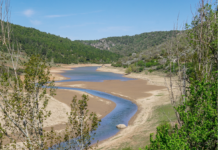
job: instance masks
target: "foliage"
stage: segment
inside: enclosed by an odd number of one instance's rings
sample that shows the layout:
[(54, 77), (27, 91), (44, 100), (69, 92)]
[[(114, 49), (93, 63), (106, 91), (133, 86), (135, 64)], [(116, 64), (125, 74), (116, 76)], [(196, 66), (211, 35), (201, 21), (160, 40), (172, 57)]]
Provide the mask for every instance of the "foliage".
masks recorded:
[(117, 67), (121, 67), (122, 66), (122, 62), (120, 61), (119, 61), (115, 63), (112, 63), (112, 66)]
[[(2, 64), (3, 72), (0, 77), (0, 81), (1, 85), (0, 90), (0, 106), (2, 113), (3, 121), (0, 126), (0, 130), (4, 135), (5, 140), (10, 138), (11, 142), (8, 145), (12, 143), (15, 145), (12, 145), (16, 148), (17, 142), (24, 141), (24, 147), (29, 148), (27, 149), (41, 148), (44, 146), (45, 138), (43, 135), (43, 123), (51, 114), (51, 112), (46, 110), (48, 104), (49, 96), (47, 95), (48, 91), (46, 89), (54, 86), (54, 81), (50, 82), (50, 75), (49, 68), (46, 63), (42, 58), (38, 56), (32, 56), (29, 61), (25, 65), (25, 71), (24, 80), (21, 80), (20, 76), (16, 75), (16, 70), (12, 73), (7, 71), (7, 66), (3, 65)], [(50, 88), (50, 96), (54, 95), (54, 88)]]
[[(78, 149), (80, 150), (93, 148), (89, 145), (91, 145), (91, 139), (93, 139), (91, 136), (95, 135), (95, 131), (100, 124), (101, 120), (99, 119), (98, 118), (96, 114), (92, 112), (90, 114), (87, 108), (88, 95), (83, 95), (81, 100), (77, 100), (77, 98), (75, 95), (72, 101), (71, 107), (71, 111), (68, 115), (68, 121), (67, 126), (64, 133), (62, 135), (58, 136), (55, 138), (51, 139), (50, 149)], [(56, 145), (53, 144), (57, 143), (56, 144)]]
[[(106, 49), (110, 48), (110, 51), (113, 52), (123, 55), (127, 55), (125, 56), (131, 55), (131, 53), (139, 52), (145, 50), (147, 50), (149, 47), (156, 46), (162, 43), (171, 38), (176, 36), (177, 33), (180, 33), (180, 31), (155, 31), (157, 32), (153, 32), (143, 33), (138, 35), (130, 36), (114, 37), (110, 37), (98, 40), (92, 40), (78, 41), (85, 44), (90, 45), (97, 47), (101, 49)], [(107, 45), (107, 47), (104, 46)]]
[[(21, 50), (27, 54), (29, 56), (35, 54), (39, 54), (44, 57), (45, 57), (50, 61), (54, 60), (55, 63), (62, 63), (66, 64), (75, 63), (85, 63), (89, 62), (94, 63), (109, 63), (113, 61), (117, 61), (120, 56), (111, 52), (107, 51), (103, 51), (98, 49), (91, 46), (85, 45), (79, 42), (73, 41), (67, 38), (62, 38), (62, 37), (51, 34), (50, 33), (42, 32), (33, 28), (29, 28), (20, 26), (18, 25), (10, 24), (10, 25), (13, 30), (13, 37), (10, 42), (15, 42), (17, 41), (21, 46)], [(0, 45), (2, 45), (2, 51), (7, 52), (7, 48), (4, 46), (2, 42), (0, 42)], [(16, 47), (14, 47), (16, 50), (17, 46), (18, 45), (13, 45)]]
[[(187, 51), (190, 53), (183, 53), (182, 56), (178, 59), (178, 67), (188, 67), (188, 70), (183, 69), (183, 78), (182, 82), (184, 82), (183, 89), (185, 90), (180, 98), (184, 100), (177, 106), (174, 105), (178, 119), (179, 126), (176, 125), (170, 132), (170, 125), (164, 125), (161, 129), (159, 126), (154, 140), (151, 134), (150, 141), (150, 145), (144, 149), (165, 149), (169, 150), (180, 149), (217, 149), (218, 145), (217, 141), (218, 137), (217, 130), (218, 132), (218, 126), (217, 105), (218, 101), (217, 97), (218, 93), (218, 70), (217, 29), (217, 4), (214, 11), (211, 4), (206, 3), (202, 0), (200, 4), (200, 9), (198, 9), (198, 13), (192, 22), (192, 26), (187, 26), (187, 38), (190, 45), (194, 51)], [(172, 64), (169, 62), (170, 73), (172, 69)], [(189, 82), (188, 86), (184, 83), (187, 81)], [(179, 52), (175, 55), (179, 58)], [(181, 61), (185, 61), (185, 63), (179, 63)], [(169, 93), (173, 95), (173, 92)], [(171, 55), (172, 51), (170, 51)], [(172, 82), (171, 87), (172, 89)]]
[(193, 81), (190, 87), (190, 94), (184, 104), (177, 107), (176, 109), (180, 116), (181, 121), (183, 122), (181, 129), (176, 126), (173, 129), (174, 133), (170, 133), (169, 131), (171, 127), (169, 125), (165, 125), (157, 128), (156, 139), (153, 139), (151, 134), (151, 144), (145, 149), (165, 149), (169, 150), (184, 149), (213, 149), (217, 148), (217, 141), (218, 137), (217, 132), (218, 128), (217, 105), (217, 97), (218, 93), (217, 89), (218, 85), (218, 81), (214, 82), (206, 82), (206, 78), (202, 81)]
[(132, 71), (131, 66), (129, 66), (125, 71), (126, 74), (130, 74)]
[(151, 73), (155, 70), (152, 69), (147, 70), (150, 72), (148, 73)]

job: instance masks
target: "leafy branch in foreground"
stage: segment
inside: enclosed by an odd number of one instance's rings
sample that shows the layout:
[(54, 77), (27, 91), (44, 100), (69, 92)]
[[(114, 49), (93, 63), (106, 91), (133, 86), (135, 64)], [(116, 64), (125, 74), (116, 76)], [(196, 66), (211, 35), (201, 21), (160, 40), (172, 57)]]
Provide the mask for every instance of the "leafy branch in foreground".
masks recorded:
[[(43, 60), (38, 56), (32, 56), (29, 61), (25, 65), (25, 73), (23, 81), (20, 76), (16, 76), (16, 70), (14, 70), (15, 73), (13, 74), (7, 71), (7, 66), (2, 65), (2, 72), (3, 72), (0, 76), (0, 85), (1, 83), (0, 92), (0, 107), (2, 115), (0, 130), (4, 135), (5, 139), (3, 141), (5, 147), (9, 146), (20, 147), (25, 147), (29, 149), (43, 148), (44, 146), (45, 139), (43, 135), (43, 123), (51, 114), (51, 112), (46, 110), (48, 103), (49, 97), (47, 92), (47, 88), (54, 86), (54, 81), (50, 82), (50, 75), (49, 68)], [(54, 88), (50, 88), (49, 93), (53, 97), (55, 90)]]
[[(20, 63), (20, 59), (21, 45), (13, 39), (11, 39), (12, 30), (9, 21), (10, 15), (9, 8), (10, 0), (0, 0), (0, 26), (1, 30), (0, 34), (1, 38), (0, 45), (0, 114), (0, 149), (24, 149), (33, 150), (38, 149), (42, 150), (47, 149), (55, 144), (66, 141), (65, 147), (69, 144), (68, 140), (73, 137), (77, 138), (79, 142), (78, 148), (85, 149), (90, 148), (89, 135), (90, 131), (96, 129), (99, 121), (94, 113), (92, 113), (89, 119), (93, 119), (94, 124), (89, 128), (86, 116), (88, 114), (82, 111), (83, 110), (87, 111), (87, 97), (83, 96), (83, 101), (78, 102), (74, 99), (71, 113), (69, 117), (73, 122), (69, 123), (65, 135), (65, 140), (56, 131), (52, 130), (50, 132), (44, 130), (44, 122), (52, 114), (47, 109), (49, 99), (55, 94), (54, 82), (51, 78), (49, 69), (50, 67), (42, 57), (38, 55), (32, 55), (24, 65)], [(75, 119), (78, 115), (82, 122), (76, 124)], [(22, 77), (18, 72), (22, 67), (24, 75)], [(75, 110), (81, 110), (79, 115)], [(71, 134), (76, 132), (75, 137)], [(76, 129), (74, 125), (78, 125)]]
[[(184, 86), (180, 90), (182, 95), (178, 98), (183, 99), (179, 105), (176, 105), (172, 85), (172, 80), (170, 77), (170, 94), (177, 117), (179, 125), (173, 126), (166, 124), (158, 127), (155, 140), (151, 134), (150, 141), (151, 144), (144, 149), (149, 150), (178, 150), (185, 149), (183, 150), (200, 149), (218, 149), (218, 118), (217, 114), (218, 92), (218, 57), (217, 22), (217, 16), (218, 12), (216, 3), (215, 5), (215, 9), (213, 9), (213, 5), (206, 3), (202, 0), (200, 4), (200, 7), (197, 12), (198, 13), (194, 18), (192, 22), (192, 26), (186, 26), (188, 31), (187, 36), (189, 43), (193, 50), (193, 53), (187, 70), (186, 66), (187, 58), (186, 56), (182, 63), (178, 62), (179, 70), (182, 70), (178, 74), (179, 80), (182, 84), (178, 87)], [(171, 48), (168, 53), (172, 53)], [(183, 66), (183, 70), (179, 69)], [(177, 47), (176, 51), (178, 51)]]
[(151, 134), (151, 143), (146, 149), (150, 150), (165, 149), (169, 150), (186, 149), (184, 150), (193, 149), (217, 149), (217, 141), (218, 137), (217, 133), (218, 129), (217, 104), (217, 97), (218, 93), (217, 89), (218, 85), (218, 81), (212, 82), (206, 82), (206, 78), (204, 78), (203, 81), (194, 81), (190, 86), (190, 94), (184, 104), (176, 107), (176, 109), (180, 116), (180, 120), (182, 121), (182, 125), (179, 129), (176, 125), (173, 129), (173, 133), (170, 135), (168, 130), (172, 127), (168, 124), (163, 126), (162, 129), (158, 126), (157, 131), (156, 137), (157, 138), (153, 139)]
[[(89, 113), (88, 109), (87, 108), (88, 95), (83, 95), (81, 100), (77, 100), (77, 97), (75, 96), (72, 101), (71, 107), (71, 111), (68, 115), (68, 121), (67, 126), (65, 130), (66, 131), (61, 134), (59, 134), (59, 137), (55, 139), (51, 139), (51, 148), (49, 149), (67, 149), (84, 150), (90, 149), (94, 148), (90, 146), (91, 144), (91, 140), (93, 139), (91, 136), (95, 135), (95, 131), (100, 123), (101, 119), (100, 121), (95, 113)], [(53, 146), (53, 143), (60, 143), (58, 144), (57, 144)], [(52, 131), (54, 136), (54, 131)], [(56, 140), (55, 142), (53, 141)]]

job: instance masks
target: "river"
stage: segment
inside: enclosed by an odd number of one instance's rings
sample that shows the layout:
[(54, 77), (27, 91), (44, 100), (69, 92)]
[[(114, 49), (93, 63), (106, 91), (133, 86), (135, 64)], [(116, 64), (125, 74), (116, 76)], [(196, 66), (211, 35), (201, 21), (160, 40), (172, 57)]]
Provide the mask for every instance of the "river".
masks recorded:
[[(137, 105), (126, 99), (121, 98), (104, 92), (94, 90), (78, 88), (62, 87), (58, 87), (58, 89), (62, 89), (75, 90), (86, 92), (93, 95), (110, 100), (116, 103), (116, 108), (112, 111), (102, 119), (101, 120), (101, 124), (96, 131), (96, 132), (95, 136), (91, 136), (95, 139), (93, 141), (92, 139), (92, 144), (96, 143), (97, 141), (101, 141), (111, 137), (120, 131), (116, 127), (116, 125), (120, 124), (124, 124), (128, 127), (128, 123), (137, 111), (138, 108)], [(95, 70), (99, 67), (78, 67), (80, 68), (75, 68), (72, 70), (67, 71), (61, 74), (64, 76), (69, 78), (71, 79), (59, 81), (56, 82), (82, 81), (95, 82), (102, 82), (105, 80), (119, 80), (123, 81), (134, 80), (134, 79), (122, 77), (124, 75), (107, 72), (99, 72)]]

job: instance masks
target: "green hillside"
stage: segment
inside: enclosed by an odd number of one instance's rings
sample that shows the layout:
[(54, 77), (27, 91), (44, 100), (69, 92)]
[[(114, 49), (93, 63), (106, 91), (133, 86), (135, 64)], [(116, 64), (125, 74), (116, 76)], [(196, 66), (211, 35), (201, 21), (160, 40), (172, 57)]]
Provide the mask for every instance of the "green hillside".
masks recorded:
[(108, 50), (122, 55), (129, 55), (132, 53), (140, 52), (141, 51), (146, 50), (151, 47), (154, 46), (158, 45), (166, 41), (171, 38), (176, 36), (180, 31), (155, 31), (157, 32), (152, 32), (144, 33), (137, 35), (131, 36), (111, 37), (105, 38), (98, 40), (86, 40), (84, 41), (80, 40), (79, 42), (104, 50)]
[[(125, 71), (128, 73), (135, 72), (141, 72), (144, 70), (146, 70), (150, 72), (157, 70), (164, 72), (169, 72), (170, 69), (174, 72), (178, 71), (177, 59), (179, 59), (183, 63), (185, 58), (187, 62), (192, 60), (194, 50), (190, 47), (190, 45), (186, 37), (187, 31), (183, 31), (170, 39), (158, 45), (150, 47), (147, 49), (137, 53), (132, 53), (131, 55), (120, 58), (117, 62), (112, 64), (112, 66), (116, 67), (120, 67), (129, 68)], [(169, 55), (174, 63), (171, 64), (171, 68), (170, 68), (169, 63)], [(171, 53), (169, 53), (169, 50), (171, 50)], [(178, 49), (178, 51), (175, 50)]]
[[(66, 38), (62, 38), (62, 37), (51, 34), (50, 33), (42, 32), (33, 28), (29, 28), (17, 25), (11, 24), (13, 31), (12, 41), (18, 41), (21, 45), (23, 53), (24, 51), (29, 57), (29, 55), (34, 54), (40, 54), (48, 58), (48, 61), (53, 61), (56, 63), (63, 63), (67, 64), (74, 63), (84, 63), (88, 62), (95, 63), (109, 63), (112, 61), (116, 61), (120, 56), (120, 55), (107, 51), (103, 51), (99, 49), (81, 43), (76, 41), (71, 41), (70, 39)], [(3, 48), (3, 51), (6, 51), (6, 48)], [(16, 49), (16, 44), (15, 47)]]

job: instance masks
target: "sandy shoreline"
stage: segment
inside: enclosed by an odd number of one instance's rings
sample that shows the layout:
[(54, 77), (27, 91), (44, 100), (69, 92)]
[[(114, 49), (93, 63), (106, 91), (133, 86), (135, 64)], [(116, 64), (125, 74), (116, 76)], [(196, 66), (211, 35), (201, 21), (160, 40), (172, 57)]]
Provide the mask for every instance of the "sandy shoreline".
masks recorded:
[[(138, 111), (131, 119), (127, 128), (122, 130), (118, 133), (112, 137), (99, 143), (99, 148), (107, 149), (113, 144), (115, 148), (121, 142), (130, 140), (134, 133), (140, 131), (145, 125), (147, 120), (151, 115), (153, 106), (161, 105), (169, 103), (168, 92), (165, 86), (165, 82), (164, 77), (160, 77), (159, 75), (153, 75), (149, 74), (147, 75), (143, 74), (139, 74), (133, 73), (125, 76), (125, 69), (123, 68), (116, 68), (109, 65), (98, 65), (103, 67), (98, 68), (97, 71), (110, 72), (122, 74), (124, 75), (124, 77), (135, 78), (136, 80), (125, 81), (113, 80), (108, 80), (101, 82), (86, 82), (78, 81), (72, 82), (56, 83), (56, 86), (71, 87), (90, 89), (96, 90), (104, 92), (120, 97), (130, 100), (135, 103), (138, 107)], [(76, 66), (65, 66), (63, 70), (71, 68), (86, 66), (86, 65), (78, 65)], [(59, 68), (54, 68), (53, 72), (54, 76), (58, 75)], [(165, 96), (159, 97), (156, 96), (162, 94)], [(95, 65), (87, 65), (88, 66), (97, 66)], [(98, 111), (97, 107), (94, 111)]]
[(103, 66), (100, 64), (77, 64), (73, 65), (60, 65), (60, 67), (52, 67), (50, 70), (51, 76), (52, 74), (51, 79), (54, 78), (54, 81), (64, 80), (68, 79), (68, 78), (61, 75), (60, 73), (62, 73), (68, 70), (73, 70), (71, 69), (79, 67), (94, 66)]
[(71, 90), (57, 89), (56, 94), (53, 98), (50, 99), (49, 104), (47, 109), (51, 111), (51, 117), (47, 120), (46, 121), (45, 126), (44, 124), (46, 130), (50, 130), (51, 125), (53, 128), (54, 126), (54, 130), (60, 130), (65, 129), (65, 123), (66, 125), (68, 119), (66, 113), (69, 112), (70, 112), (70, 105), (72, 100), (74, 96), (77, 96), (77, 99), (81, 99), (81, 98), (83, 94), (88, 95), (89, 100), (88, 103), (88, 108), (90, 112), (95, 112), (100, 119), (104, 117), (113, 110), (116, 106), (116, 104), (106, 99), (100, 98), (84, 92), (73, 90)]

